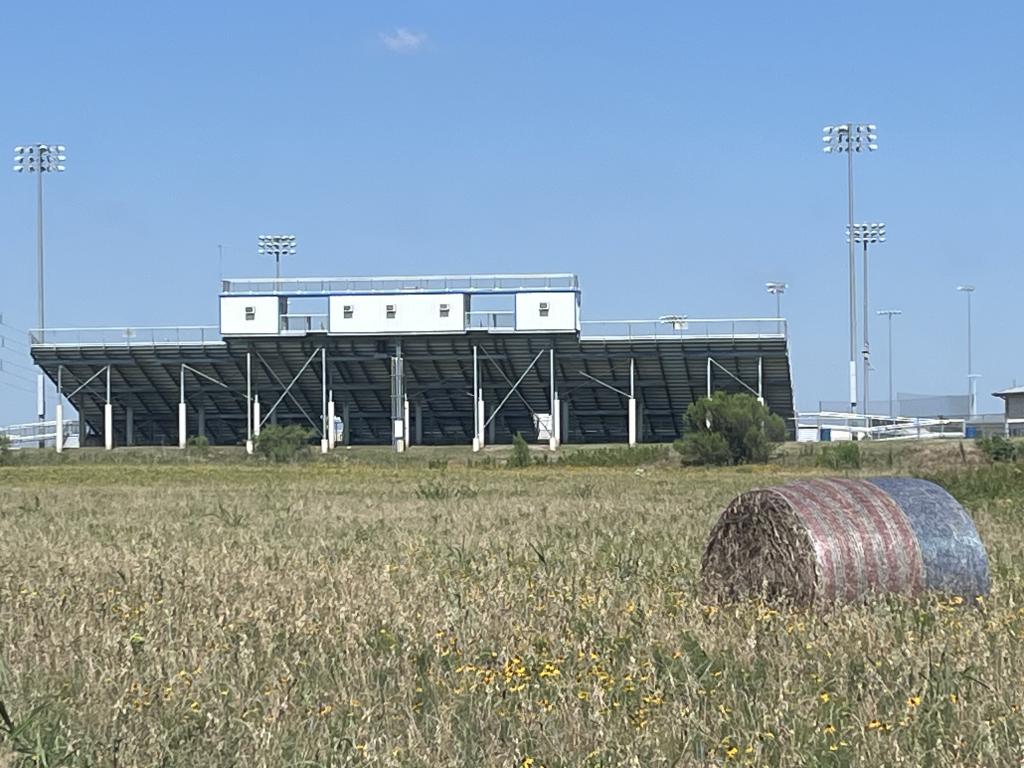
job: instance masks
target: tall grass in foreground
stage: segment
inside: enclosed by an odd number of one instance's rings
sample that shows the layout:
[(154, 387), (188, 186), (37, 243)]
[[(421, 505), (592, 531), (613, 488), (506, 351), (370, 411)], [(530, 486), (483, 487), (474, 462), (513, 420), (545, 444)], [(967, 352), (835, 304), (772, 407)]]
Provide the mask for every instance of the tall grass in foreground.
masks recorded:
[(706, 608), (695, 593), (701, 548), (718, 511), (735, 493), (784, 478), (771, 471), (532, 467), (524, 470), (396, 467), (260, 466), (110, 466), (16, 467), (0, 470), (0, 697), (10, 722), (0, 716), (0, 738), (15, 764), (247, 766), (401, 766), (1010, 765), (1024, 756), (1024, 594), (1020, 478), (956, 474), (945, 479), (969, 501), (992, 560), (994, 593), (973, 607), (935, 597), (916, 602), (885, 600), (822, 615), (780, 611), (766, 605)]

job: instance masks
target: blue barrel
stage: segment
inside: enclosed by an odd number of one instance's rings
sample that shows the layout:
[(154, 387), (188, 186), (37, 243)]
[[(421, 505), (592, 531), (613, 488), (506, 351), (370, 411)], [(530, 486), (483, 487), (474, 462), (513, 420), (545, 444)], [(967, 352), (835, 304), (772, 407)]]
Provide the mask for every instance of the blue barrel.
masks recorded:
[(972, 439), (978, 437), (978, 427), (975, 425), (966, 425), (964, 434), (965, 438)]
[(820, 428), (820, 440), (824, 442), (831, 442), (831, 428), (825, 427)]

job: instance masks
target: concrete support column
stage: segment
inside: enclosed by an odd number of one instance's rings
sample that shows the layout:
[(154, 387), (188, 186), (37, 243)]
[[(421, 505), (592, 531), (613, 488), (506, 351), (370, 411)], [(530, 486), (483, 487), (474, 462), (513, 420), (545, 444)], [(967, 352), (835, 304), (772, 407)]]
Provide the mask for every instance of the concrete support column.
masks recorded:
[(113, 435), (112, 404), (108, 402), (104, 406), (104, 430), (105, 450), (113, 450)]
[(478, 419), (479, 429), (478, 442), (481, 449), (485, 446), (484, 432), (485, 416), (485, 403), (482, 396), (482, 391), (478, 401)]
[(204, 406), (199, 406), (197, 414), (198, 420), (197, 431), (197, 435), (204, 437), (206, 436), (206, 415)]
[(643, 442), (644, 434), (644, 401), (642, 396), (636, 399), (637, 403), (636, 407), (637, 411), (636, 418), (637, 428), (637, 442)]
[(258, 414), (258, 406), (254, 400), (252, 393), (251, 360), (251, 352), (247, 352), (246, 357), (246, 404), (247, 430), (245, 446), (247, 455), (251, 455), (254, 451), (253, 434), (254, 408)]
[(62, 366), (58, 365), (57, 374), (57, 398), (55, 408), (55, 449), (57, 453), (62, 453), (64, 440), (63, 429), (63, 398), (62, 375)]
[(332, 391), (328, 404), (328, 435), (329, 449), (333, 450), (337, 443), (337, 436), (336, 413), (335, 404)]
[(255, 438), (258, 438), (260, 434), (262, 417), (261, 410), (261, 406), (258, 393), (253, 397), (252, 416), (252, 433)]
[(55, 436), (55, 448), (57, 453), (62, 453), (64, 445), (63, 420), (63, 409), (62, 396), (58, 394), (58, 399), (55, 408), (56, 431)]
[(185, 396), (185, 367), (183, 364), (180, 369), (180, 392), (178, 410), (178, 443), (180, 449), (185, 449), (187, 441), (187, 422)]
[(326, 454), (331, 448), (331, 439), (328, 435), (329, 427), (327, 421), (328, 414), (327, 407), (327, 347), (321, 347), (321, 453)]
[(636, 399), (631, 396), (628, 401), (628, 443), (631, 448), (637, 444), (637, 416)]
[(106, 399), (104, 407), (104, 437), (106, 450), (112, 450), (114, 442), (113, 439), (113, 425), (111, 395), (111, 370), (108, 364), (106, 374)]
[(345, 446), (351, 445), (351, 437), (352, 427), (350, 417), (350, 406), (348, 402), (344, 402), (342, 408), (342, 441)]
[(412, 436), (410, 428), (410, 407), (407, 395), (404, 399), (404, 407), (403, 411), (404, 417), (404, 433), (407, 447), (412, 444)]
[(126, 446), (134, 446), (134, 410), (133, 406), (127, 406), (126, 411), (125, 442)]
[(186, 447), (187, 437), (187, 419), (186, 404), (183, 402), (179, 402), (178, 407), (178, 440), (179, 448), (183, 449)]
[(557, 450), (558, 444), (558, 435), (557, 431), (558, 417), (557, 395), (555, 385), (555, 373), (554, 348), (549, 351), (549, 386), (550, 390), (549, 401), (550, 406), (549, 423), (549, 450), (553, 451)]
[(87, 421), (83, 410), (79, 410), (78, 414), (79, 420), (79, 448), (85, 447), (88, 430)]
[(478, 360), (478, 348), (474, 344), (473, 351), (473, 389), (472, 393), (473, 405), (473, 429), (472, 448), (473, 452), (478, 452), (482, 447), (480, 438), (482, 430), (480, 416), (480, 391)]
[(396, 452), (403, 453), (407, 444), (407, 433), (406, 429), (407, 421), (406, 401), (404, 371), (404, 361), (400, 342), (397, 342), (396, 348), (391, 367), (392, 374), (391, 389), (391, 414), (393, 446)]
[(417, 445), (423, 445), (423, 413), (421, 404), (417, 403), (415, 406), (415, 440)]
[[(763, 357), (758, 357), (758, 401), (763, 405), (766, 403), (763, 395)], [(867, 409), (867, 404), (865, 404), (865, 408)]]
[(556, 393), (553, 403), (551, 418), (551, 429), (549, 443), (549, 449), (553, 451), (559, 447), (560, 441), (561, 419), (561, 402)]

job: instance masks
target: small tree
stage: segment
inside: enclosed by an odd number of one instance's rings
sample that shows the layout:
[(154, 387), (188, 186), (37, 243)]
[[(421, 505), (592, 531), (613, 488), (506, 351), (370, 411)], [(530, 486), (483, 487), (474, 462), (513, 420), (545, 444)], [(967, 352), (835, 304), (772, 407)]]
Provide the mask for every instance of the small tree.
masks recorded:
[(508, 466), (519, 468), (531, 466), (532, 461), (528, 444), (520, 432), (516, 432), (513, 438), (513, 446), (512, 453), (508, 461)]
[(10, 439), (8, 435), (4, 433), (0, 433), (0, 466), (6, 463), (9, 456), (10, 448)]
[(779, 416), (770, 412), (757, 398), (747, 394), (731, 394), (717, 392), (711, 397), (702, 399), (691, 404), (686, 411), (684, 438), (674, 445), (688, 463), (717, 465), (767, 462), (774, 444), (784, 441), (786, 437), (785, 424)]
[(256, 441), (256, 451), (262, 456), (274, 462), (279, 463), (295, 461), (304, 451), (311, 434), (307, 429), (299, 425), (279, 426), (272, 425), (263, 429)]

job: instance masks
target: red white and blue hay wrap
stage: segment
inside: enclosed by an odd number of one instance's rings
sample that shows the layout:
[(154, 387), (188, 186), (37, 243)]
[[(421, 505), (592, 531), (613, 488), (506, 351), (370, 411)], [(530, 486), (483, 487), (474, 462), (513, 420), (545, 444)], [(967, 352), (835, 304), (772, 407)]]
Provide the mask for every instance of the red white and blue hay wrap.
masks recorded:
[[(977, 552), (985, 553), (974, 527), (961, 507), (946, 493), (941, 509), (932, 509), (939, 497), (914, 486), (849, 479), (810, 479), (739, 495), (724, 511), (711, 532), (702, 560), (701, 579), (704, 596), (720, 602), (752, 597), (781, 598), (799, 604), (827, 604), (858, 601), (874, 594), (915, 595), (928, 588), (973, 595), (977, 583), (987, 585), (987, 562), (983, 579), (970, 569), (968, 577), (947, 574), (954, 562), (978, 563)], [(935, 518), (946, 522), (937, 531), (929, 521)], [(915, 503), (910, 515), (900, 504)], [(943, 531), (954, 531), (957, 535), (947, 538)], [(894, 496), (887, 485), (901, 491)]]

